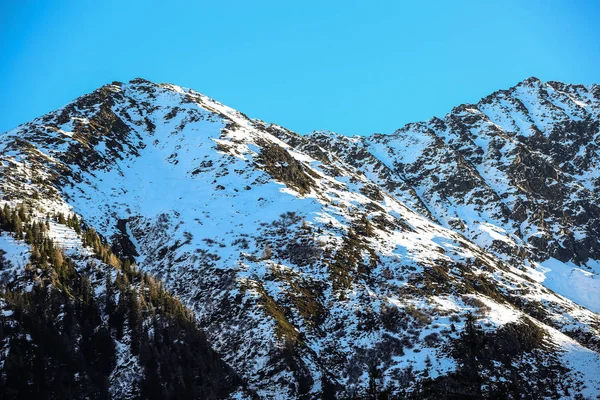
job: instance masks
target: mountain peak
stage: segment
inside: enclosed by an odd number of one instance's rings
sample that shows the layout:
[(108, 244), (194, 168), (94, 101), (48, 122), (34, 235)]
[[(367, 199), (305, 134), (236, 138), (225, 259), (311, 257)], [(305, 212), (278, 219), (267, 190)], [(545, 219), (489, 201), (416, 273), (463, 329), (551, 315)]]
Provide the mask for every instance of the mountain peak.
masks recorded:
[(148, 80), (144, 78), (138, 77), (136, 78), (134, 78), (129, 81), (130, 84), (151, 84), (156, 85), (155, 83)]
[(523, 81), (516, 85), (517, 86), (521, 85), (534, 86), (539, 86), (543, 84), (543, 83), (539, 78), (532, 76), (523, 80)]
[[(534, 77), (475, 103), (455, 107), (446, 116), (406, 125), (392, 134), (349, 137), (322, 130), (303, 137), (282, 127), (257, 120), (190, 89), (135, 78), (127, 83), (114, 82), (0, 137), (0, 276), (10, 290), (0, 292), (0, 323), (11, 339), (0, 342), (0, 376), (25, 376), (34, 383), (42, 361), (70, 367), (90, 388), (87, 393), (108, 393), (116, 398), (135, 398), (144, 393), (169, 389), (193, 398), (320, 398), (385, 396), (497, 398), (511, 392), (527, 398), (594, 397), (600, 394), (600, 301), (600, 208), (600, 101), (593, 87), (539, 83)], [(36, 357), (38, 350), (50, 348), (30, 321), (40, 320), (38, 309), (51, 316), (52, 332), (68, 333), (67, 365), (62, 353)], [(19, 350), (26, 362), (10, 364), (5, 357)], [(177, 354), (187, 362), (174, 367), (163, 354)], [(85, 363), (103, 353), (100, 373)], [(0, 380), (1, 391), (11, 385), (20, 380)]]

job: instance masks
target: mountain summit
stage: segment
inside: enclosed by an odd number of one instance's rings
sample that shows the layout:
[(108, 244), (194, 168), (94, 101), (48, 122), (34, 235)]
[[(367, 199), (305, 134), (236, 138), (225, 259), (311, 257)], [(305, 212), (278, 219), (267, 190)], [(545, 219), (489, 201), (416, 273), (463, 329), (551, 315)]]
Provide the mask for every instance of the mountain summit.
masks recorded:
[[(138, 79), (106, 85), (64, 107), (0, 135), (0, 228), (0, 272), (4, 289), (0, 294), (0, 387), (4, 393), (49, 393), (53, 396), (131, 398), (378, 398), (593, 398), (600, 392), (600, 86), (569, 85), (530, 78), (507, 90), (495, 92), (477, 103), (457, 106), (445, 117), (408, 125), (391, 134), (351, 137), (320, 130), (304, 137), (282, 127), (254, 119), (190, 89)], [(62, 373), (73, 381), (68, 388), (61, 386), (52, 365), (70, 365)], [(42, 332), (55, 332), (55, 340), (48, 344)]]

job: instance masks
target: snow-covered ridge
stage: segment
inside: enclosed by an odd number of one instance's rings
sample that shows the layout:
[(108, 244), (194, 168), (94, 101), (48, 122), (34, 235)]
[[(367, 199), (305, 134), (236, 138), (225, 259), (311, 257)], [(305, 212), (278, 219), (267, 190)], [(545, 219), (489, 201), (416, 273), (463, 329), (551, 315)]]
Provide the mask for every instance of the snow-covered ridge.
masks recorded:
[[(369, 169), (381, 162), (392, 172), (380, 168), (373, 178), (382, 184), (401, 180), (410, 184), (436, 221), (463, 234), (483, 247), (497, 252), (495, 242), (507, 249), (500, 255), (532, 251), (543, 260), (553, 257), (567, 264), (555, 263), (556, 269), (546, 268), (549, 286), (597, 312), (599, 296), (592, 295), (598, 271), (594, 267), (600, 258), (598, 229), (600, 181), (599, 177), (600, 157), (599, 146), (600, 92), (598, 86), (567, 85), (556, 82), (544, 83), (535, 78), (531, 78), (508, 90), (496, 92), (475, 104), (456, 107), (443, 119), (435, 118), (425, 123), (410, 124), (389, 135), (375, 135), (360, 139), (360, 150), (367, 150), (377, 161), (356, 157), (356, 150), (349, 151), (338, 143), (346, 142), (346, 137), (331, 134), (326, 138), (319, 132), (312, 136), (318, 143), (335, 151), (344, 159), (363, 170)], [(558, 285), (551, 283), (560, 279), (565, 283)], [(553, 276), (553, 270), (560, 270), (557, 277)], [(585, 273), (578, 273), (580, 267)]]
[[(0, 136), (0, 193), (9, 200), (30, 202), (45, 211), (74, 211), (111, 240), (122, 253), (135, 258), (139, 268), (161, 277), (169, 289), (193, 309), (213, 345), (262, 398), (318, 397), (332, 391), (345, 396), (364, 395), (372, 384), (397, 396), (427, 383), (436, 391), (445, 379), (465, 379), (464, 363), (456, 353), (472, 322), (482, 328), (471, 333), (497, 343), (527, 335), (540, 339), (507, 360), (500, 350), (488, 349), (489, 363), (478, 365), (487, 383), (486, 396), (503, 391), (512, 374), (521, 374), (528, 382), (521, 390), (541, 396), (543, 383), (526, 365), (570, 365), (568, 374), (551, 373), (552, 379), (585, 395), (600, 394), (600, 384), (589, 365), (600, 367), (598, 297), (593, 295), (598, 277), (598, 207), (598, 88), (528, 80), (507, 91), (497, 92), (475, 105), (456, 107), (446, 118), (410, 125), (392, 134), (350, 139), (327, 131), (303, 137), (284, 128), (253, 119), (193, 90), (139, 79), (105, 86), (67, 106)], [(66, 247), (77, 253), (76, 238), (56, 231)], [(569, 396), (564, 389), (557, 389), (557, 396)]]

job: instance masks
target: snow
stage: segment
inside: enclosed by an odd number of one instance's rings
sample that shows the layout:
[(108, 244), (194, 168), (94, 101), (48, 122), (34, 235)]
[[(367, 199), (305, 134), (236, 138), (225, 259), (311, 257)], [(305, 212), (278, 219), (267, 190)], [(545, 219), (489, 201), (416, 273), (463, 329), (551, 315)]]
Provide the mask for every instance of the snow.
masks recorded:
[(484, 303), (490, 310), (481, 320), (485, 322), (486, 321), (492, 324), (497, 327), (504, 325), (508, 323), (515, 322), (521, 317), (522, 313), (518, 310), (512, 307), (502, 304), (493, 301), (488, 298), (481, 296), (475, 296), (478, 300)]
[(398, 131), (392, 135), (397, 141), (398, 146), (394, 146), (393, 143), (389, 143), (390, 147), (385, 148), (375, 143), (370, 143), (368, 148), (370, 152), (389, 167), (393, 167), (393, 159), (397, 157), (407, 164), (414, 163), (428, 146), (432, 145), (434, 139), (426, 133), (418, 130), (408, 130), (406, 131)]
[(581, 393), (584, 398), (593, 398), (598, 397), (600, 390), (600, 376), (598, 373), (600, 366), (600, 354), (582, 346), (574, 340), (568, 337), (555, 329), (545, 327), (550, 333), (551, 341), (559, 346), (559, 352), (561, 360), (579, 377), (584, 384)]
[(6, 232), (0, 232), (0, 250), (5, 252), (4, 259), (11, 263), (13, 271), (21, 270), (29, 262), (29, 247), (22, 241), (14, 239), (11, 235)]
[[(536, 264), (536, 268), (540, 270), (541, 274), (539, 281), (543, 283), (546, 287), (567, 298), (595, 312), (600, 314), (600, 277), (597, 272), (592, 272), (581, 268), (570, 262), (564, 263), (553, 258), (551, 258), (543, 262)], [(593, 263), (598, 262), (592, 259)]]
[(492, 240), (488, 240), (478, 239), (482, 241), (487, 244), (491, 244), (495, 240), (509, 243), (513, 243), (509, 236), (507, 232), (500, 228), (494, 225), (487, 223), (482, 223), (478, 225), (478, 229), (487, 234), (487, 237)]
[[(478, 121), (460, 135), (454, 128), (436, 129), (433, 123), (413, 124), (388, 136), (340, 139), (342, 152), (350, 147), (371, 152), (364, 165), (354, 167), (332, 155), (330, 164), (315, 159), (299, 148), (293, 148), (262, 128), (267, 125), (191, 90), (172, 85), (158, 85), (150, 95), (132, 84), (124, 84), (112, 109), (131, 130), (125, 142), (136, 143), (133, 151), (119, 151), (121, 158), (113, 156), (110, 141), (103, 140), (93, 149), (105, 164), (90, 170), (59, 163), (60, 155), (73, 141), (74, 122), (88, 124), (90, 115), (82, 115), (46, 135), (63, 140), (59, 144), (36, 143), (40, 157), (80, 175), (83, 182), (73, 181), (60, 187), (62, 197), (40, 199), (41, 209), (77, 214), (107, 238), (116, 233), (116, 220), (125, 220), (125, 230), (140, 256), (135, 260), (142, 270), (154, 273), (191, 308), (206, 328), (210, 341), (263, 397), (288, 398), (288, 389), (274, 382), (295, 380), (289, 370), (271, 370), (271, 350), (282, 347), (276, 336), (277, 325), (262, 303), (263, 292), (279, 304), (286, 304), (293, 329), (302, 332), (306, 350), (301, 356), (314, 379), (322, 375), (322, 366), (335, 358), (351, 360), (358, 350), (371, 350), (390, 333), (381, 327), (368, 331), (360, 328), (359, 312), (377, 313), (383, 304), (405, 310), (410, 304), (433, 321), (419, 327), (419, 343), (401, 355), (394, 355), (383, 376), (411, 365), (423, 371), (427, 356), (432, 360), (431, 377), (456, 369), (455, 363), (435, 348), (422, 344), (424, 336), (449, 328), (451, 321), (463, 321), (467, 312), (474, 313), (489, 330), (520, 319), (524, 312), (474, 292), (461, 297), (442, 292), (420, 293), (424, 273), (439, 270), (449, 275), (443, 278), (454, 290), (467, 273), (489, 280), (501, 294), (522, 293), (523, 299), (537, 299), (562, 330), (580, 326), (592, 332), (594, 314), (572, 302), (599, 313), (598, 261), (591, 260), (586, 268), (552, 259), (539, 263), (521, 262), (494, 249), (498, 244), (521, 249), (529, 248), (499, 207), (510, 209), (523, 197), (505, 171), (514, 162), (515, 134), (532, 135), (532, 124), (549, 127), (550, 121), (588, 111), (557, 111), (549, 116), (535, 110), (540, 95), (528, 88), (516, 88), (513, 97), (500, 95), (490, 104), (470, 105), (460, 116)], [(333, 291), (328, 264), (296, 265), (286, 259), (260, 259), (268, 240), (292, 241), (275, 231), (271, 223), (290, 210), (314, 231), (310, 239), (329, 252), (337, 252), (358, 216), (381, 217), (394, 224), (391, 228), (373, 227), (373, 235), (363, 240), (379, 257), (369, 281), (358, 279), (342, 295)], [(308, 194), (301, 195), (292, 187), (276, 181), (256, 164), (265, 141), (283, 146), (316, 181)], [(320, 334), (313, 333), (290, 299), (298, 290), (293, 284), (308, 282), (319, 288), (318, 296), (329, 313)], [(459, 161), (452, 146), (478, 151), (472, 158), (463, 156), (479, 186), (459, 193), (441, 194), (436, 185), (451, 180)], [(591, 383), (593, 367), (600, 365), (595, 355), (557, 334), (565, 351), (565, 360), (580, 369)], [(76, 231), (52, 221), (48, 235), (70, 255), (87, 254)], [(132, 382), (138, 372), (137, 361), (126, 352), (127, 343), (119, 343), (119, 365), (128, 372), (110, 382)], [(27, 248), (6, 236), (0, 236), (0, 244), (20, 268), (28, 261)], [(23, 193), (34, 193), (28, 161), (9, 151), (7, 158), (25, 178)], [(523, 239), (557, 233), (559, 226), (539, 228), (528, 219), (520, 227)], [(353, 381), (345, 376), (348, 366), (334, 365), (331, 369), (340, 381), (364, 387), (369, 384), (365, 371)], [(496, 162), (488, 148), (493, 138), (502, 137), (501, 162)], [(371, 185), (381, 189), (383, 200), (373, 200), (360, 192)], [(562, 109), (576, 103), (557, 93), (551, 103)], [(336, 133), (319, 132), (332, 143), (337, 143)], [(239, 239), (248, 240), (247, 249), (233, 244)], [(148, 121), (157, 127), (151, 133), (146, 129)], [(584, 240), (584, 230), (575, 232), (576, 237)], [(423, 209), (431, 211), (432, 220), (422, 214)], [(321, 379), (317, 379), (312, 390), (317, 392)], [(525, 114), (516, 99), (529, 111)]]
[(130, 338), (127, 334), (121, 341), (116, 341), (116, 351), (117, 357), (116, 362), (116, 366), (109, 377), (111, 398), (132, 398), (137, 397), (139, 384), (138, 382), (142, 376), (142, 366), (140, 365), (138, 357), (131, 353)]
[(91, 250), (83, 250), (82, 242), (80, 236), (71, 228), (52, 221), (50, 223), (50, 228), (47, 235), (68, 255), (78, 254), (82, 254), (92, 255)]

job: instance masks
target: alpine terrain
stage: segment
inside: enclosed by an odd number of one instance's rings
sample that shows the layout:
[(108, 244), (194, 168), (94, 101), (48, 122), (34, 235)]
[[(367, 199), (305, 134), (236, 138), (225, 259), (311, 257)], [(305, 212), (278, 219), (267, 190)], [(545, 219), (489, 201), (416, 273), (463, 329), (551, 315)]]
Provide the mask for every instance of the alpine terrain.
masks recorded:
[(407, 125), (393, 133), (350, 137), (323, 130), (304, 135), (247, 116), (193, 90), (169, 84), (156, 84), (139, 78), (126, 83), (112, 82), (62, 108), (0, 135), (0, 398), (78, 398), (135, 399), (140, 398), (331, 399), (335, 398), (600, 399), (600, 87), (528, 79), (507, 90), (497, 91), (475, 104), (459, 105), (444, 117)]

